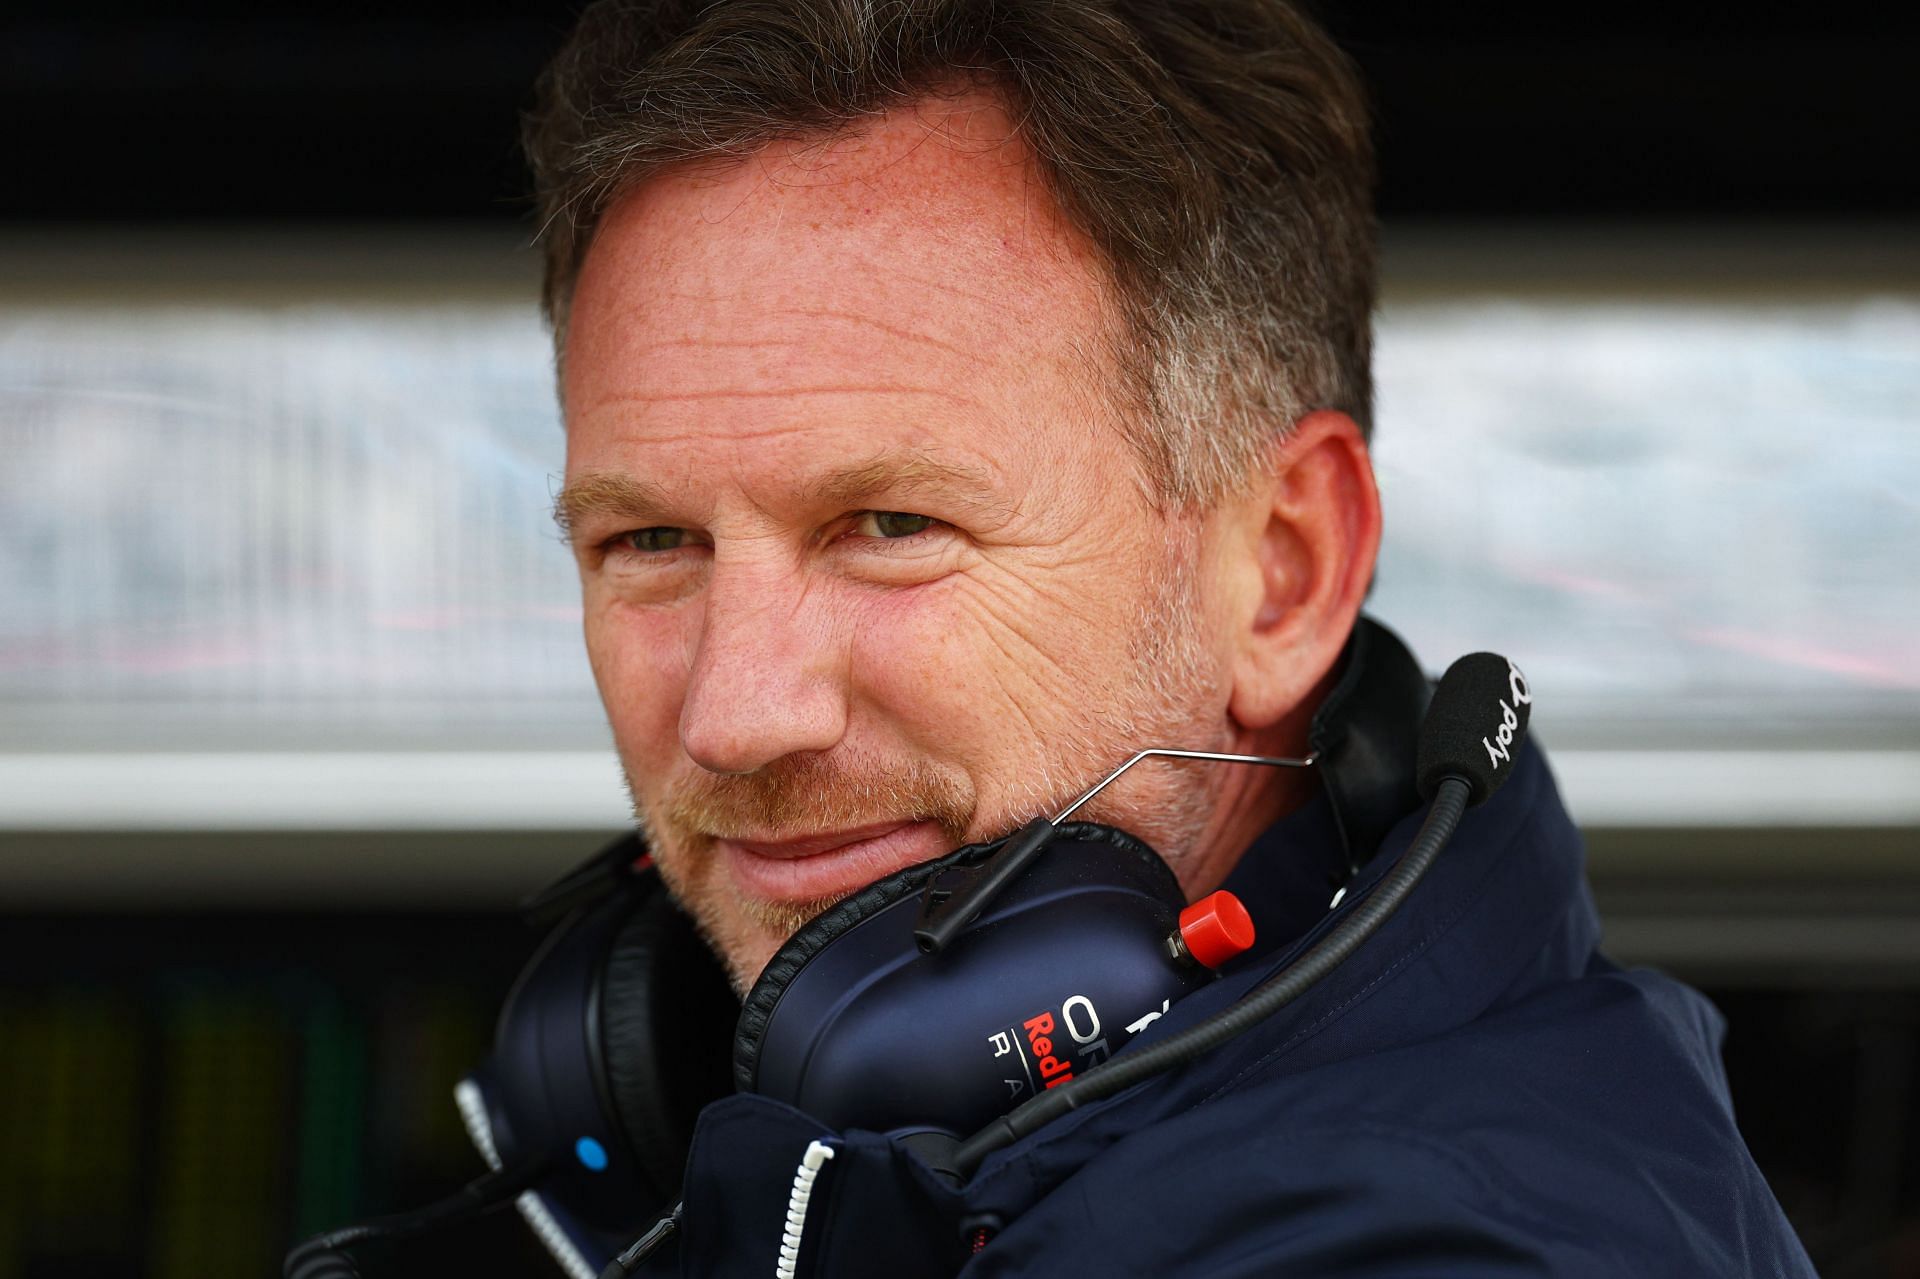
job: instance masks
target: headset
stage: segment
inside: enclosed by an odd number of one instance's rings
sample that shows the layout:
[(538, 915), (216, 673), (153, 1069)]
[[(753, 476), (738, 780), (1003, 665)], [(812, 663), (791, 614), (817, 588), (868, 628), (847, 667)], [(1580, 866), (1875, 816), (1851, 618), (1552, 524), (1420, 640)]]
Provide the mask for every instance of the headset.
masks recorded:
[[(571, 1279), (624, 1277), (677, 1229), (679, 1184), (699, 1109), (732, 1090), (761, 1093), (790, 1104), (832, 1128), (900, 1134), (926, 1164), (960, 1184), (991, 1154), (1073, 1110), (1206, 1052), (1272, 1015), (1338, 966), (1396, 909), (1449, 839), (1463, 812), (1505, 782), (1530, 717), (1531, 693), (1517, 666), (1490, 652), (1460, 658), (1435, 688), (1394, 633), (1363, 616), (1346, 646), (1336, 681), (1311, 723), (1305, 757), (1264, 757), (1152, 748), (1136, 753), (1057, 815), (876, 880), (820, 914), (788, 939), (741, 1001), (690, 920), (671, 899), (637, 837), (618, 842), (526, 903), (528, 917), (552, 926), (505, 1000), (491, 1057), (456, 1086), (459, 1113), (491, 1171), (439, 1205), (318, 1235), (288, 1253), (286, 1279), (350, 1279), (360, 1274), (350, 1248), (448, 1227), (512, 1201)], [(1166, 862), (1142, 840), (1119, 828), (1071, 819), (1080, 806), (1132, 767), (1163, 756), (1306, 769), (1318, 775), (1334, 814), (1339, 846), (1326, 851), (1329, 891), (1345, 886), (1401, 818), (1431, 800), (1421, 831), (1391, 869), (1305, 952), (1224, 1012), (1123, 1054), (1133, 1036), (1254, 943), (1253, 920), (1225, 891), (1189, 904)]]

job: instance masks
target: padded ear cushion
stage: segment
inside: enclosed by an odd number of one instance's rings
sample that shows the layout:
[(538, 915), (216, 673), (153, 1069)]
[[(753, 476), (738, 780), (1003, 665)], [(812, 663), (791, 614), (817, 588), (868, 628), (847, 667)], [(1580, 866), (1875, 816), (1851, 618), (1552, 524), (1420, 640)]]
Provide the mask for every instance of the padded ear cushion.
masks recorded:
[[(949, 869), (977, 865), (1006, 843), (1002, 840), (965, 846), (941, 858), (904, 868), (849, 895), (801, 927), (768, 963), (741, 1006), (733, 1043), (733, 1078), (738, 1091), (755, 1090), (761, 1046), (775, 1008), (793, 980), (823, 949), (858, 925), (905, 898), (918, 894), (930, 880)], [(1148, 844), (1122, 829), (1097, 824), (1071, 822), (1060, 826), (1054, 840), (1106, 844), (1147, 866), (1170, 901), (1185, 903), (1184, 895), (1171, 868)]]
[(1340, 675), (1312, 719), (1308, 743), (1318, 758), (1314, 770), (1328, 794), (1342, 847), (1338, 861), (1329, 866), (1329, 885), (1343, 884), (1375, 855), (1388, 833), (1403, 816), (1423, 804), (1415, 782), (1416, 749), (1433, 686), (1397, 634), (1364, 615), (1357, 622), (1345, 651)]
[(655, 889), (637, 907), (616, 935), (606, 958), (599, 989), (600, 1042), (609, 1103), (638, 1163), (665, 1201), (677, 1194), (698, 1110), (726, 1092), (728, 1054), (738, 1003), (723, 969), (688, 918), (663, 889)]

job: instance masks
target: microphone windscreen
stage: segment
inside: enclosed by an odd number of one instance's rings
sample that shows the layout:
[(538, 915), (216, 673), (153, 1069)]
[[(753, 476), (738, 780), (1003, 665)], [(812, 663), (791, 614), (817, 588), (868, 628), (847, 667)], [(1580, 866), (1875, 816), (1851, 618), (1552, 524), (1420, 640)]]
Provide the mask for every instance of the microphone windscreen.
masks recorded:
[(1524, 676), (1508, 659), (1497, 654), (1482, 652), (1462, 656), (1447, 669), (1434, 693), (1420, 731), (1416, 770), (1417, 787), (1423, 798), (1431, 801), (1442, 779), (1453, 775), (1466, 781), (1470, 788), (1469, 804), (1482, 803), (1508, 779), (1521, 748), (1530, 716), (1531, 694)]

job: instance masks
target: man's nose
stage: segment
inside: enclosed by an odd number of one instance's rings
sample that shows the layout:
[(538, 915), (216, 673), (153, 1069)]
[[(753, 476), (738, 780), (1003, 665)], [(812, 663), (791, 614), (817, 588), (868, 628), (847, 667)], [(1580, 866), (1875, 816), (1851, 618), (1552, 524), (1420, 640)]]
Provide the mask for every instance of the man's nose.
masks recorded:
[(709, 772), (747, 774), (790, 753), (830, 749), (843, 738), (847, 722), (846, 656), (823, 609), (810, 607), (803, 583), (780, 575), (718, 564), (708, 584), (704, 611), (679, 724), (681, 743), (691, 759)]

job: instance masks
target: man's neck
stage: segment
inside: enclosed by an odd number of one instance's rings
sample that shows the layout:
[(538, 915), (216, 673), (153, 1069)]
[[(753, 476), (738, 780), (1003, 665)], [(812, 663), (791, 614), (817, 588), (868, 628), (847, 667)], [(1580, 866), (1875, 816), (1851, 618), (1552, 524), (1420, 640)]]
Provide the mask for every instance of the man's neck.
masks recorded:
[[(1270, 826), (1305, 803), (1320, 784), (1312, 769), (1222, 766), (1220, 787), (1208, 822), (1191, 852), (1176, 867), (1183, 888), (1190, 901), (1219, 887), (1254, 841)], [(1336, 680), (1331, 670), (1287, 717), (1263, 729), (1253, 730), (1236, 725), (1223, 751), (1240, 754), (1300, 757), (1306, 755), (1312, 718)]]

